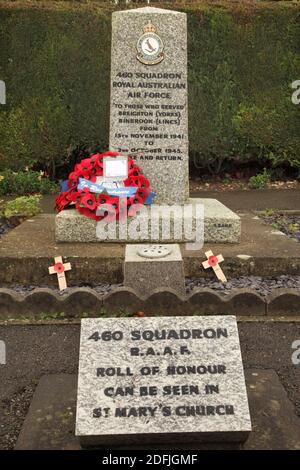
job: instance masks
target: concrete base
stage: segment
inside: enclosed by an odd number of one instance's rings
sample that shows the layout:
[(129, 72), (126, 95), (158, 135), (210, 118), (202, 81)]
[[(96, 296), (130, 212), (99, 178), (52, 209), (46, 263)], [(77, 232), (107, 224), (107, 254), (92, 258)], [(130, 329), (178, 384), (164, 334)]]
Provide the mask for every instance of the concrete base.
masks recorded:
[[(294, 408), (278, 378), (274, 370), (251, 369), (245, 371), (245, 375), (253, 430), (244, 444), (234, 443), (182, 443), (146, 446), (141, 442), (140, 446), (126, 447), (113, 447), (113, 449), (165, 450), (237, 449), (250, 450), (300, 450), (300, 419), (296, 416)], [(62, 374), (60, 375), (47, 375), (42, 377), (38, 385), (32, 400), (29, 411), (22, 427), (15, 449), (22, 450), (80, 450), (79, 439), (75, 437), (75, 420), (77, 377), (73, 375)]]
[[(13, 284), (44, 286), (57, 286), (57, 278), (48, 274), (48, 266), (53, 265), (54, 257), (60, 255), (72, 265), (72, 270), (67, 273), (68, 286), (95, 285), (102, 283), (123, 283), (123, 269), (125, 246), (120, 243), (69, 243), (57, 244), (55, 240), (55, 215), (49, 214), (42, 214), (27, 220), (0, 239), (0, 285), (4, 287)], [(300, 275), (300, 244), (284, 235), (276, 235), (272, 226), (265, 224), (252, 214), (240, 214), (243, 227), (241, 244), (218, 244), (213, 247), (213, 252), (217, 254), (221, 253), (225, 259), (222, 268), (228, 280), (234, 277), (253, 275), (258, 276), (275, 276), (283, 274)], [(187, 250), (185, 244), (180, 245), (183, 258), (186, 277), (195, 277), (216, 278), (212, 269), (204, 270), (201, 263), (206, 259), (205, 252), (212, 248), (211, 244), (205, 244), (201, 250)]]
[(185, 280), (182, 255), (178, 244), (164, 245), (172, 250), (170, 254), (162, 258), (144, 258), (138, 255), (137, 251), (142, 245), (132, 245), (126, 245), (125, 253), (124, 274), (124, 286), (129, 287), (142, 296), (149, 295), (156, 289), (161, 288), (172, 288), (180, 295), (185, 296), (186, 292), (185, 285)]
[[(241, 236), (241, 221), (239, 216), (215, 199), (202, 199), (194, 198), (189, 200), (187, 204), (175, 206), (144, 206), (144, 212), (133, 218), (128, 218), (127, 226), (123, 228), (117, 224), (115, 232), (105, 239), (100, 233), (96, 233), (97, 222), (80, 214), (74, 209), (65, 210), (56, 215), (56, 225), (55, 234), (57, 242), (118, 242), (135, 243), (140, 242), (175, 243), (203, 240), (203, 228), (204, 230), (204, 241), (211, 243), (239, 243)], [(170, 233), (165, 233), (163, 221), (169, 220)]]

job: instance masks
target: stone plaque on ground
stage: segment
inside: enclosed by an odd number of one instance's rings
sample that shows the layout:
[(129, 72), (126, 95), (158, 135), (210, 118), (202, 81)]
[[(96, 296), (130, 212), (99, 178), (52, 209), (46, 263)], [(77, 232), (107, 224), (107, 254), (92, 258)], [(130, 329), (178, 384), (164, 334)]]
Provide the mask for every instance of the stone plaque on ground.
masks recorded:
[(182, 204), (187, 201), (189, 195), (188, 168), (188, 131), (187, 76), (187, 34), (186, 13), (149, 7), (115, 12), (112, 17), (111, 95), (110, 106), (110, 149), (133, 156), (151, 182), (151, 186), (156, 193), (155, 203), (175, 203)]
[(234, 316), (194, 317), (171, 317), (91, 319), (82, 319), (80, 350), (76, 425), (76, 434), (83, 446), (141, 444), (161, 442), (175, 442), (244, 441), (251, 430), (251, 424), (236, 320)]

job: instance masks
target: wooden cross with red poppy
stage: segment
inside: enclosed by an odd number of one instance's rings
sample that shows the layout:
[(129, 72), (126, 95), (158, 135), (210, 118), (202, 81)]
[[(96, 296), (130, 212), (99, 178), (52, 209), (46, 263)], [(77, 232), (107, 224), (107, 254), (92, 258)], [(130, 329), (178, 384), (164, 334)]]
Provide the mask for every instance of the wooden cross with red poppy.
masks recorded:
[(64, 264), (61, 256), (54, 258), (55, 263), (53, 266), (49, 267), (49, 274), (57, 274), (58, 281), (60, 290), (63, 290), (67, 288), (66, 278), (65, 275), (65, 271), (67, 271), (71, 270), (71, 265), (70, 263), (66, 263)]
[(208, 251), (204, 253), (206, 254), (207, 260), (202, 263), (203, 267), (206, 269), (212, 267), (216, 275), (221, 282), (225, 283), (228, 281), (227, 280), (219, 264), (220, 263), (224, 261), (224, 259), (222, 255), (215, 256), (211, 250)]

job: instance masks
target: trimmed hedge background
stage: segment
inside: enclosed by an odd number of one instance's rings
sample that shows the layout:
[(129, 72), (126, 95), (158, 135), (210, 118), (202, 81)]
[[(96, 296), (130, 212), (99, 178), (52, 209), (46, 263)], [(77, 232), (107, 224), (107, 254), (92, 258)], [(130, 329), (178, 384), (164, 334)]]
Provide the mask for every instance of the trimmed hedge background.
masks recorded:
[[(292, 2), (261, 3), (256, 5), (225, 2), (217, 4), (198, 2), (173, 2), (172, 7), (188, 12), (190, 158), (197, 166), (215, 172), (241, 165), (252, 165), (300, 169), (300, 107), (291, 102), (292, 82), (300, 78), (300, 4)], [(0, 105), (0, 170), (7, 168), (18, 170), (28, 166), (37, 169), (47, 169), (52, 177), (60, 176), (65, 164), (69, 165), (89, 151), (108, 149), (111, 11), (125, 8), (124, 4), (114, 7), (111, 2), (88, 3), (68, 2), (0, 3), (0, 79), (7, 83), (7, 105)], [(162, 7), (170, 7), (170, 2), (151, 2)]]

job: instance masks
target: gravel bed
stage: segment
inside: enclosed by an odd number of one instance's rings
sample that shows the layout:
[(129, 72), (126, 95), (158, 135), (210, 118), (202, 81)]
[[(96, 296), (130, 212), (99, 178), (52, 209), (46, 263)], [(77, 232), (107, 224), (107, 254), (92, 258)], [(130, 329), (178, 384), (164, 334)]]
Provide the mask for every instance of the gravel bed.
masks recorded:
[(245, 276), (230, 279), (226, 284), (222, 284), (221, 282), (204, 278), (196, 279), (186, 279), (186, 285), (187, 293), (191, 292), (196, 288), (209, 288), (228, 295), (233, 289), (246, 288), (250, 288), (254, 290), (259, 294), (265, 297), (273, 291), (280, 288), (295, 288), (300, 290), (300, 276), (282, 275), (281, 276), (264, 278), (257, 276)]
[(36, 386), (31, 382), (14, 393), (10, 398), (6, 398), (0, 401), (0, 413), (1, 417), (0, 432), (0, 449), (13, 449), (30, 405), (31, 400)]
[[(283, 288), (294, 288), (300, 290), (300, 276), (282, 275), (281, 276), (264, 278), (256, 276), (246, 276), (230, 279), (226, 284), (222, 284), (219, 280), (204, 278), (187, 278), (185, 283), (187, 294), (191, 293), (195, 288), (209, 288), (226, 295), (230, 293), (232, 289), (251, 288), (261, 295), (266, 296), (276, 289)], [(122, 286), (122, 284), (100, 284), (96, 286), (90, 286), (84, 285), (76, 287), (70, 287), (63, 291), (59, 291), (57, 287), (43, 285), (39, 286), (27, 286), (15, 285), (9, 286), (9, 288), (23, 295), (33, 291), (38, 287), (41, 288), (47, 288), (62, 296), (67, 295), (75, 291), (81, 287), (88, 287), (100, 294), (107, 294)]]
[(270, 215), (262, 218), (264, 221), (266, 223), (273, 226), (274, 229), (279, 230), (289, 237), (295, 239), (299, 242), (300, 240), (300, 215), (284, 215), (275, 213), (275, 214)]

